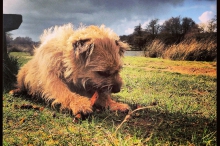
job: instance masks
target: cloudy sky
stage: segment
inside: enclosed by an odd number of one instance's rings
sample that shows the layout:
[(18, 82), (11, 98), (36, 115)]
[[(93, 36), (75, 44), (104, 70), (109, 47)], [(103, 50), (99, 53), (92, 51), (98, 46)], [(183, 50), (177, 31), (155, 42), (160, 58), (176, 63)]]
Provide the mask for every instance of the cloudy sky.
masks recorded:
[(142, 24), (143, 29), (148, 24), (150, 20), (158, 18), (160, 24), (172, 17), (188, 17), (193, 19), (197, 24), (206, 22), (215, 16), (217, 7), (216, 0), (61, 0), (3, 0), (3, 14), (21, 14), (23, 21), (19, 29), (11, 31), (13, 39), (19, 36), (24, 37), (28, 36), (34, 41), (39, 41), (39, 36), (42, 34), (43, 30), (56, 25), (62, 25), (67, 23), (71, 23), (77, 28), (81, 23), (85, 25), (99, 25), (103, 24), (110, 28), (119, 35), (127, 35), (132, 33), (134, 29), (138, 24)]

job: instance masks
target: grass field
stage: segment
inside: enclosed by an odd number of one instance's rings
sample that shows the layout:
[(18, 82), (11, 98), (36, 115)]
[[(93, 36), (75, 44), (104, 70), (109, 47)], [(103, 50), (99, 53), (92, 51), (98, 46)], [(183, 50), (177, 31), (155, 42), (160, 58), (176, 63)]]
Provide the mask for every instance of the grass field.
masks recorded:
[[(74, 121), (74, 118), (68, 113), (60, 113), (57, 109), (53, 109), (48, 105), (41, 101), (31, 100), (26, 96), (14, 97), (6, 93), (3, 96), (3, 145), (69, 145), (93, 145), (97, 146), (102, 145), (122, 146), (141, 145), (188, 145), (192, 146), (197, 145), (216, 145), (217, 120), (216, 103), (216, 84), (217, 80), (216, 73), (216, 62), (206, 62), (174, 61), (155, 58), (135, 57), (124, 57), (124, 67), (121, 73), (124, 83), (121, 93), (113, 94), (113, 98), (119, 101), (130, 103), (132, 110), (138, 108), (140, 109), (132, 113), (129, 117), (121, 113), (114, 113), (107, 111), (95, 111), (91, 117), (82, 121)], [(19, 56), (19, 61), (21, 65), (28, 61), (31, 57), (26, 54), (12, 53), (13, 56)]]

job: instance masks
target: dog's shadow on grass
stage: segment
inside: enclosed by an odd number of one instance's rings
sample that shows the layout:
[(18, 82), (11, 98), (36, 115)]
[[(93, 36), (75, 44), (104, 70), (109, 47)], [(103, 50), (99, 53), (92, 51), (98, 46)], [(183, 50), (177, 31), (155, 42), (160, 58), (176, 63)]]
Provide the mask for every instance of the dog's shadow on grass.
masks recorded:
[[(109, 128), (115, 125), (117, 132), (124, 133), (128, 133), (131, 135), (141, 138), (145, 144), (150, 141), (153, 142), (155, 141), (155, 145), (159, 141), (174, 143), (182, 143), (191, 142), (194, 144), (199, 145), (216, 144), (217, 138), (216, 140), (217, 132), (217, 120), (204, 117), (201, 113), (189, 114), (184, 114), (180, 112), (176, 112), (172, 113), (171, 112), (159, 109), (156, 104), (153, 106), (149, 105), (150, 108), (138, 107), (141, 109), (128, 116), (129, 118), (123, 113), (113, 113), (109, 115), (98, 114), (95, 116)], [(133, 111), (138, 108), (137, 105), (130, 104)]]
[[(204, 145), (207, 143), (215, 144), (216, 140), (217, 132), (217, 123), (216, 119), (207, 118), (203, 116), (199, 113), (190, 114), (186, 114), (179, 112), (174, 112), (172, 113), (166, 110), (162, 110), (153, 104), (150, 108), (139, 110), (130, 115), (126, 120), (126, 115), (129, 115), (129, 113), (111, 112), (107, 110), (103, 111), (95, 110), (93, 114), (88, 117), (88, 123), (93, 119), (97, 124), (101, 124), (107, 129), (116, 129), (112, 132), (124, 133), (141, 138), (144, 143), (156, 141), (161, 141), (166, 142), (168, 141), (174, 143), (180, 143), (193, 142), (193, 144)], [(50, 106), (41, 98), (33, 98), (27, 95), (23, 95), (18, 98), (22, 98), (28, 101), (32, 104), (37, 104), (41, 106), (46, 107), (55, 112), (59, 112), (59, 105), (54, 107), (55, 109)], [(127, 103), (131, 106), (132, 111), (142, 107), (137, 107), (137, 105)], [(69, 112), (70, 116), (74, 117), (70, 111), (64, 111), (64, 113)], [(74, 124), (80, 124), (79, 122)]]

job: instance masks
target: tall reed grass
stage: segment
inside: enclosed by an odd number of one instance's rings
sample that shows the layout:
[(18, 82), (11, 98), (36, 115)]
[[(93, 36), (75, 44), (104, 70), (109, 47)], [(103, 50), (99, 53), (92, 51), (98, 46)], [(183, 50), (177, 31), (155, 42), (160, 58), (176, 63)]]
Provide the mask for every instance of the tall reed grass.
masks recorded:
[(152, 41), (152, 42), (145, 46), (145, 51), (146, 49), (145, 54), (145, 56), (148, 57), (156, 58), (157, 57), (161, 57), (165, 51), (166, 47), (166, 45), (160, 40), (156, 39)]
[(177, 60), (199, 61), (216, 61), (217, 59), (217, 41), (210, 38), (206, 39), (203, 39), (199, 41), (198, 41), (195, 39), (186, 39), (178, 44), (171, 45), (167, 45), (162, 42), (161, 40), (157, 40), (157, 39), (153, 41), (149, 44), (145, 46), (145, 56), (148, 57), (157, 57), (166, 59)]

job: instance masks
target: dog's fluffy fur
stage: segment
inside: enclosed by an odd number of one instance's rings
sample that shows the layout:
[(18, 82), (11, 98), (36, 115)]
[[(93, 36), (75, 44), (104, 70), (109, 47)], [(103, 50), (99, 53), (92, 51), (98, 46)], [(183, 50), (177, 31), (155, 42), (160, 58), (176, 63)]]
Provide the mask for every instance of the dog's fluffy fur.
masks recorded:
[(120, 41), (118, 36), (111, 30), (103, 25), (99, 27), (95, 26), (87, 26), (89, 27), (82, 26), (75, 30), (73, 28), (72, 24), (67, 24), (62, 26), (56, 26), (44, 31), (43, 35), (41, 37), (41, 45), (35, 49), (35, 53), (33, 59), (31, 60), (21, 68), (17, 76), (17, 89), (13, 92), (21, 92), (26, 91), (29, 95), (42, 97), (48, 101), (52, 101), (52, 105), (57, 104), (61, 104), (61, 109), (69, 109), (75, 114), (81, 113), (86, 114), (93, 112), (93, 108), (89, 99), (97, 90), (98, 94), (98, 98), (94, 106), (99, 107), (108, 108), (113, 111), (119, 110), (120, 111), (125, 111), (129, 110), (129, 105), (116, 102), (111, 99), (111, 93), (115, 93), (119, 92), (122, 84), (122, 81), (119, 75), (119, 72), (122, 66), (121, 59), (125, 50), (129, 47), (127, 44)]

